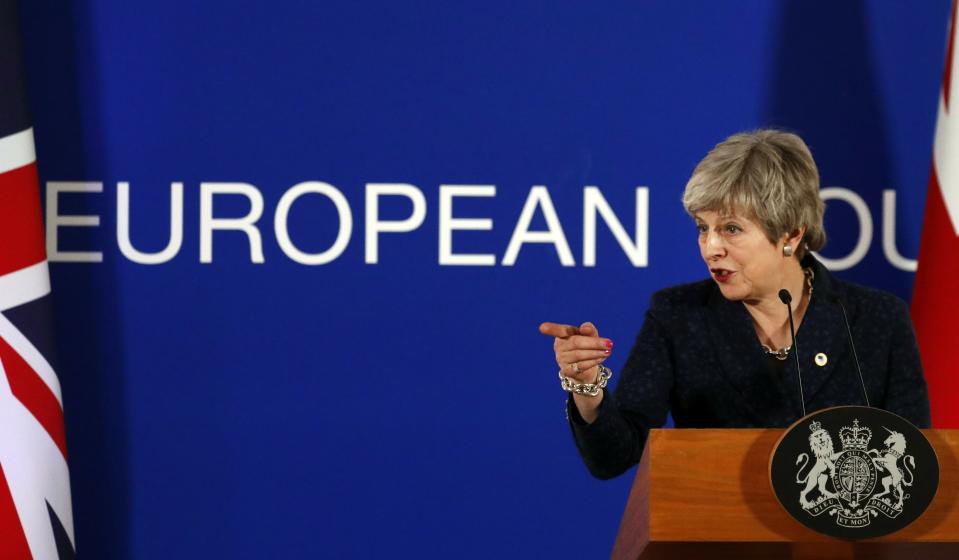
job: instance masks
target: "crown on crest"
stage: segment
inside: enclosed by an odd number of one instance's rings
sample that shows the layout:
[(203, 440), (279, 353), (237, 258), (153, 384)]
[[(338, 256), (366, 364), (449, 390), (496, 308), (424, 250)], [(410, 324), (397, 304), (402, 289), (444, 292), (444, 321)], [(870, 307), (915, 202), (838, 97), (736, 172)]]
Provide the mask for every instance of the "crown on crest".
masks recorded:
[(809, 424), (809, 428), (811, 433), (815, 433), (821, 429), (821, 423), (818, 421), (814, 421)]
[(860, 427), (857, 418), (853, 423), (853, 427), (844, 426), (838, 433), (844, 449), (866, 450), (872, 435), (872, 431), (867, 427)]

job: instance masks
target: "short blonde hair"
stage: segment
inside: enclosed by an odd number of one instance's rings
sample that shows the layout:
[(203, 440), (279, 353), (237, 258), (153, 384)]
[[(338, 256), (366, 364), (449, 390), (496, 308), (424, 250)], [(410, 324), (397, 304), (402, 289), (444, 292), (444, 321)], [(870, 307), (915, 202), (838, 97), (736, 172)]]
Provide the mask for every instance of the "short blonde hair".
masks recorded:
[(817, 251), (825, 245), (826, 237), (823, 227), (824, 204), (819, 194), (819, 174), (809, 149), (800, 137), (791, 133), (773, 129), (762, 129), (733, 135), (715, 146), (697, 166), (687, 184), (683, 196), (684, 207), (690, 215), (703, 211), (738, 212), (762, 225), (770, 242), (777, 243), (782, 236), (805, 226), (806, 230), (800, 246), (795, 248), (796, 257), (802, 260), (807, 250)]

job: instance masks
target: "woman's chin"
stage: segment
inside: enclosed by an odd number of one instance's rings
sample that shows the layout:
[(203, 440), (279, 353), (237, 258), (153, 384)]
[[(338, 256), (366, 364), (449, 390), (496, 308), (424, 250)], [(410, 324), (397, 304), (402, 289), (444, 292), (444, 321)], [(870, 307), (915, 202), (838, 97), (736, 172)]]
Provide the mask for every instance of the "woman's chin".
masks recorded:
[(721, 283), (717, 283), (723, 296), (730, 301), (741, 301), (747, 296), (746, 292), (740, 287), (730, 285)]

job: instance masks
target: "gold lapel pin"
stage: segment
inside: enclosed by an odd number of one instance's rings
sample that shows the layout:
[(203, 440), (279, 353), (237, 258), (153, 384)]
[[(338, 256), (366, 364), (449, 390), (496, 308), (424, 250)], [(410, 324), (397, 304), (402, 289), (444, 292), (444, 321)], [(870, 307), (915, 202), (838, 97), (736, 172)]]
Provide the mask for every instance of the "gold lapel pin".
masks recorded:
[(816, 364), (821, 367), (826, 365), (828, 362), (828, 358), (826, 354), (820, 352), (815, 355), (814, 360)]

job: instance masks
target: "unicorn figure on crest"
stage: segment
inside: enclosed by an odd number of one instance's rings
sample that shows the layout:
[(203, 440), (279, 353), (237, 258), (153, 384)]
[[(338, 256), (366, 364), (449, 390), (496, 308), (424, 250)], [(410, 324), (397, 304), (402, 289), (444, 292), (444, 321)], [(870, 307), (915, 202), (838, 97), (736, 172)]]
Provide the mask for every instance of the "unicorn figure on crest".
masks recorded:
[(912, 486), (914, 478), (915, 461), (913, 455), (907, 455), (903, 460), (905, 472), (907, 479), (899, 468), (898, 461), (903, 458), (906, 447), (905, 437), (900, 433), (883, 427), (890, 434), (883, 443), (887, 447), (881, 452), (874, 449), (869, 451), (873, 458), (873, 462), (879, 471), (885, 471), (890, 473), (882, 478), (883, 491), (874, 495), (873, 499), (889, 494), (894, 497), (898, 496), (898, 503), (893, 507), (901, 511), (905, 496), (904, 486)]

